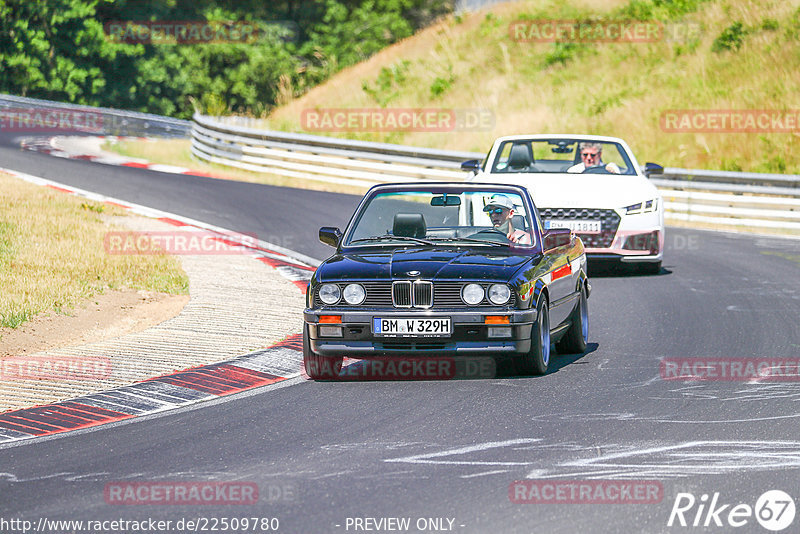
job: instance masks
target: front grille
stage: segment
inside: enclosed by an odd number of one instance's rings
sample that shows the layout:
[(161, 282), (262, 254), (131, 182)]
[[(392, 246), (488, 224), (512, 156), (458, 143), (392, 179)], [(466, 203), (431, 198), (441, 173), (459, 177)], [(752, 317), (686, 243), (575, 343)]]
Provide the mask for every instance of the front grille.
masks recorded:
[(611, 209), (567, 208), (539, 208), (541, 219), (591, 220), (601, 220), (601, 233), (575, 233), (580, 237), (587, 248), (609, 248), (612, 244), (620, 223), (621, 219), (617, 212)]
[[(412, 290), (414, 298), (414, 307), (423, 308), (462, 308), (467, 306), (461, 298), (461, 291), (466, 282), (440, 282), (418, 281), (414, 284), (410, 281), (398, 281), (394, 282), (358, 282), (365, 288), (366, 296), (365, 302), (356, 307), (410, 308)], [(314, 294), (314, 307), (327, 307), (319, 298), (317, 289)], [(479, 305), (469, 307), (490, 307), (497, 306), (485, 299)], [(511, 299), (505, 306), (515, 307), (516, 302), (515, 292), (512, 291)], [(336, 307), (344, 306), (350, 307), (342, 300)], [(490, 284), (482, 284), (487, 292)], [(342, 289), (347, 284), (339, 284)]]
[(392, 303), (394, 307), (404, 308), (408, 308), (412, 307), (412, 283), (409, 281), (398, 281), (393, 283), (392, 288)]
[(360, 283), (364, 286), (367, 295), (365, 301), (362, 305), (367, 306), (377, 307), (391, 305), (392, 299), (392, 284), (385, 282), (370, 282), (366, 283)]
[(429, 308), (432, 306), (433, 296), (433, 286), (432, 282), (426, 281), (417, 281), (413, 283), (414, 295), (414, 306), (420, 308)]
[(401, 308), (429, 308), (432, 306), (433, 292), (433, 286), (432, 282), (426, 281), (395, 281), (392, 285), (392, 302), (394, 307)]

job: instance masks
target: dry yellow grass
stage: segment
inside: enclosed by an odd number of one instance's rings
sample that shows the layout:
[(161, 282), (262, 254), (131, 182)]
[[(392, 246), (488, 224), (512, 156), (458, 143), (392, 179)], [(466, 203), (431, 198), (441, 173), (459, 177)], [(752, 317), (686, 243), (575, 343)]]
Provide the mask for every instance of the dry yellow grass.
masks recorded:
[(164, 255), (108, 255), (103, 246), (105, 233), (114, 228), (109, 224), (110, 216), (126, 216), (123, 210), (27, 183), (0, 172), (0, 326), (13, 328), (44, 311), (66, 312), (80, 301), (106, 289), (142, 289), (177, 294), (188, 293), (188, 280), (177, 259)]
[[(668, 166), (767, 172), (800, 173), (800, 130), (793, 133), (667, 133), (660, 128), (661, 112), (672, 109), (752, 109), (787, 110), (800, 108), (800, 49), (797, 45), (800, 28), (800, 0), (709, 0), (673, 23), (699, 23), (700, 32), (696, 40), (649, 43), (596, 43), (579, 47), (565, 64), (545, 60), (563, 48), (550, 43), (518, 43), (509, 37), (509, 23), (524, 17), (570, 19), (580, 16), (611, 17), (627, 2), (575, 0), (571, 3), (547, 0), (500, 4), (485, 11), (443, 21), (334, 76), (331, 80), (273, 112), (264, 125), (274, 129), (302, 132), (301, 116), (304, 110), (328, 108), (413, 108), (484, 109), (494, 113), (494, 127), (483, 131), (438, 132), (338, 133), (323, 134), (447, 149), (486, 151), (497, 136), (519, 133), (564, 132), (604, 134), (626, 138), (641, 161), (656, 161)], [(743, 22), (745, 32), (740, 50), (712, 52), (713, 41), (735, 21)], [(438, 95), (432, 90), (439, 78), (445, 90)]]

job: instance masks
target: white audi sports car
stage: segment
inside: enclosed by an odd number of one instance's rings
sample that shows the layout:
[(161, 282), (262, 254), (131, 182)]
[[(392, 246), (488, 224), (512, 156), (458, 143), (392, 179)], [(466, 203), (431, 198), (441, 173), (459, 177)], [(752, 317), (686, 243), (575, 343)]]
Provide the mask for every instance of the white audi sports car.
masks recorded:
[(642, 272), (659, 273), (662, 264), (664, 241), (664, 209), (661, 195), (648, 178), (652, 174), (662, 174), (663, 167), (649, 162), (642, 170), (627, 144), (619, 138), (585, 135), (537, 134), (508, 136), (497, 139), (484, 162), (473, 160), (462, 163), (461, 168), (474, 174), (467, 181), (516, 184), (526, 187), (537, 205), (544, 228), (568, 228), (581, 237), (589, 259), (608, 259), (637, 264)]

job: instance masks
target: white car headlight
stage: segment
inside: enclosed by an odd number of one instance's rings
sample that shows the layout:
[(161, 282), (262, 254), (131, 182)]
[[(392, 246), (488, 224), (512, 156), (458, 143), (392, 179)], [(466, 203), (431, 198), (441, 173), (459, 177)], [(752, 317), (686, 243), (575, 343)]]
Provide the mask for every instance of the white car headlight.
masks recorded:
[(631, 214), (646, 213), (658, 210), (658, 198), (652, 199), (627, 206), (623, 208), (627, 214)]
[(320, 298), (324, 303), (330, 305), (335, 304), (340, 301), (341, 296), (341, 292), (337, 284), (323, 284), (320, 288), (318, 293)]
[(493, 303), (497, 305), (502, 305), (506, 303), (510, 300), (511, 292), (508, 286), (504, 284), (494, 284), (490, 286), (488, 293), (489, 300)]
[(471, 283), (465, 286), (462, 290), (462, 299), (466, 304), (471, 305), (476, 305), (480, 303), (484, 298), (485, 293), (483, 288), (479, 284)]
[(366, 294), (364, 287), (359, 284), (348, 284), (343, 291), (343, 295), (345, 300), (348, 304), (355, 305), (361, 304), (365, 300)]
[(626, 214), (631, 214), (640, 212), (642, 208), (642, 203), (640, 202), (635, 204), (631, 205), (625, 207)]

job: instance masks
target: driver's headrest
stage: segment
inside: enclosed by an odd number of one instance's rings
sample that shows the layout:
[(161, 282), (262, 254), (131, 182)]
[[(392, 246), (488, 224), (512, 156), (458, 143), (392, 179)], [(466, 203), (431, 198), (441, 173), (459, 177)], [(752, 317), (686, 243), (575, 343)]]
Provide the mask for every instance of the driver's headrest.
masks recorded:
[(526, 144), (513, 144), (510, 151), (508, 163), (508, 167), (516, 169), (529, 167), (533, 162), (532, 152), (530, 146)]
[(398, 236), (420, 238), (425, 237), (427, 229), (423, 215), (420, 213), (398, 213), (394, 215), (393, 224), (393, 235)]

